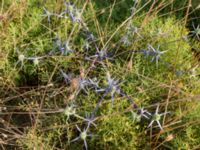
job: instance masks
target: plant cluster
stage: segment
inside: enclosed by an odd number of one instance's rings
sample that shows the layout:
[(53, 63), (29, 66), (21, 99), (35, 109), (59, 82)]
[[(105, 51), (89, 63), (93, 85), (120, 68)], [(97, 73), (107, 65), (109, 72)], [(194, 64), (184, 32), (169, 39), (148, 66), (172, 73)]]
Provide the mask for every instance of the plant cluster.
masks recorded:
[[(146, 149), (152, 147), (156, 149), (161, 147), (174, 148), (180, 147), (182, 139), (177, 137), (178, 145), (174, 139), (173, 134), (177, 134), (175, 125), (182, 127), (181, 123), (187, 126), (187, 119), (193, 122), (197, 118), (195, 113), (199, 108), (199, 103), (193, 100), (199, 99), (199, 63), (193, 55), (191, 43), (197, 45), (199, 44), (191, 40), (191, 34), (200, 41), (199, 26), (192, 25), (193, 30), (189, 33), (184, 26), (172, 17), (162, 18), (149, 12), (145, 15), (145, 10), (139, 15), (137, 10), (143, 10), (143, 2), (139, 1), (131, 1), (128, 18), (115, 28), (118, 22), (109, 24), (114, 6), (118, 5), (116, 0), (110, 8), (110, 16), (100, 27), (98, 20), (104, 19), (94, 11), (97, 6), (91, 1), (82, 2), (65, 0), (58, 5), (54, 2), (44, 7), (34, 8), (33, 14), (22, 14), (17, 21), (13, 21), (6, 32), (10, 34), (2, 38), (9, 44), (1, 47), (6, 50), (6, 63), (0, 67), (2, 71), (2, 91), (0, 90), (0, 98), (2, 105), (0, 112), (4, 118), (0, 123), (5, 127), (7, 123), (24, 126), (19, 130), (6, 128), (2, 133), (2, 138), (9, 142), (9, 137), (14, 137), (14, 143), (2, 143), (11, 147), (17, 143), (20, 148), (28, 149), (41, 147), (45, 149), (69, 149), (80, 149), (84, 145), (85, 150), (94, 147), (110, 149), (114, 148), (137, 149), (141, 148)], [(199, 137), (191, 137), (190, 132), (200, 131), (200, 129), (192, 126), (183, 134), (190, 138), (194, 145), (200, 144)], [(16, 27), (21, 18), (30, 24), (21, 24), (20, 28)], [(28, 27), (35, 20), (34, 29)], [(110, 33), (106, 34), (102, 30), (103, 26)], [(5, 115), (10, 115), (12, 119), (7, 119)], [(151, 141), (146, 147), (142, 144)], [(189, 111), (192, 106), (196, 111)], [(37, 5), (28, 1), (28, 4)], [(157, 7), (153, 2), (152, 7)], [(17, 1), (15, 5), (21, 5)], [(43, 2), (38, 2), (40, 6)], [(144, 3), (146, 5), (150, 5), (150, 3)], [(28, 5), (25, 7), (33, 7)], [(25, 125), (21, 122), (25, 121)]]

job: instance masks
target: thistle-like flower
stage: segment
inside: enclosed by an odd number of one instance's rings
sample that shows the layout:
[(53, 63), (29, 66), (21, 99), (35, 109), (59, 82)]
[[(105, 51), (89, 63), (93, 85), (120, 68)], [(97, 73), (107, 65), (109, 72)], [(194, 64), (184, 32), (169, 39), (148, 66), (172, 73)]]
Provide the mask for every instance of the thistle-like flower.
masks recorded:
[(124, 35), (121, 40), (122, 43), (127, 46), (130, 46), (131, 43), (128, 35)]
[(78, 86), (76, 94), (78, 95), (81, 90), (83, 90), (87, 95), (88, 93), (88, 89), (89, 83), (88, 85), (88, 80), (84, 78), (79, 78), (78, 81)]
[(152, 114), (143, 108), (142, 108), (140, 109), (139, 110), (139, 114), (141, 117), (145, 117), (146, 119), (150, 119), (149, 118), (151, 115)]
[[(22, 69), (24, 65), (24, 61), (28, 58), (25, 57), (25, 55), (21, 54), (18, 55), (18, 60), (15, 65), (15, 68), (20, 62), (20, 69)], [(18, 51), (18, 53), (19, 53), (19, 52)]]
[(99, 81), (96, 80), (98, 79), (93, 78), (95, 79), (91, 79), (89, 78), (87, 82), (89, 83), (87, 84), (91, 86), (92, 89), (93, 87), (96, 91), (99, 87)]
[(71, 115), (72, 116), (76, 114), (76, 110), (74, 106), (75, 105), (70, 105), (72, 106), (67, 106), (64, 110), (64, 115), (68, 116), (67, 117), (66, 121), (67, 120), (68, 121)]
[(72, 75), (70, 74), (66, 74), (61, 68), (60, 71), (67, 85), (68, 84), (70, 83), (73, 84), (74, 89), (76, 89), (76, 95), (78, 95), (82, 89), (86, 94), (88, 94), (88, 90), (91, 89), (95, 89), (95, 90), (99, 88), (99, 81), (97, 81), (94, 79), (86, 78), (82, 77), (76, 78), (72, 78)]
[(73, 22), (78, 22), (79, 24), (82, 20), (81, 14), (82, 15), (80, 10), (79, 9), (75, 9), (74, 11), (74, 15), (71, 16), (71, 18)]
[(24, 61), (25, 57), (23, 54), (21, 54), (18, 56), (18, 60), (22, 62)]
[(137, 10), (136, 7), (138, 4), (139, 0), (133, 0), (134, 4), (130, 9), (131, 11), (131, 15), (134, 16), (134, 14), (135, 14)]
[(74, 52), (75, 51), (71, 49), (71, 45), (70, 47), (69, 41), (63, 42), (61, 40), (57, 35), (55, 42), (56, 46), (55, 44), (56, 48), (58, 48), (59, 49), (62, 55), (66, 55)]
[(69, 4), (71, 3), (65, 1), (66, 10), (61, 14), (67, 13), (70, 17), (72, 21), (72, 22), (76, 22), (80, 23), (82, 20), (81, 15), (81, 11), (79, 9), (75, 8), (73, 4)]
[(88, 52), (88, 51), (90, 48), (91, 47), (88, 41), (85, 41), (84, 46), (83, 44), (83, 48), (85, 48), (87, 52)]
[(105, 59), (111, 59), (109, 56), (108, 52), (107, 54), (107, 49), (100, 49), (102, 50), (97, 49), (97, 51), (95, 55), (89, 57), (89, 60), (91, 58), (95, 58), (100, 62), (101, 62)]
[(94, 122), (96, 119), (94, 115), (95, 114), (90, 113), (86, 113), (86, 116), (84, 120), (86, 121), (88, 126), (92, 125), (91, 124), (95, 126), (96, 128), (97, 126)]
[(131, 113), (131, 119), (135, 122), (140, 122), (141, 118), (141, 116), (137, 114), (137, 113), (132, 110), (130, 111)]
[(132, 116), (133, 120), (134, 121), (139, 122), (141, 119), (143, 117), (147, 119), (150, 119), (151, 115), (152, 114), (143, 108), (140, 108), (137, 113), (133, 111), (131, 111)]
[(31, 60), (35, 66), (39, 65), (40, 60), (45, 58), (47, 56), (41, 56), (37, 57), (28, 57), (25, 59), (30, 60)]
[(64, 79), (66, 84), (69, 84), (71, 81), (71, 77), (72, 79), (71, 75), (66, 74), (61, 68), (60, 71)]
[(148, 56), (152, 56), (152, 61), (151, 59), (152, 63), (155, 59), (156, 63), (156, 66), (158, 66), (158, 60), (160, 59), (161, 55), (167, 52), (168, 51), (162, 51), (158, 50), (160, 49), (160, 47), (159, 45), (157, 49), (156, 49), (149, 44), (148, 46), (148, 50), (142, 50), (143, 54), (148, 57)]
[(94, 89), (92, 88), (97, 89), (99, 87), (98, 82), (95, 81), (89, 78), (90, 79), (85, 78), (81, 78), (81, 76), (78, 80), (78, 84), (76, 94), (77, 96), (79, 94), (82, 89), (87, 95), (89, 90), (90, 89)]
[(33, 62), (35, 66), (39, 65), (39, 60), (40, 59), (36, 58), (33, 60)]
[(132, 24), (131, 22), (127, 27), (128, 33), (129, 34), (134, 36), (135, 35), (139, 36), (141, 39), (142, 37), (139, 33), (139, 31), (140, 29)]
[(94, 56), (99, 57), (97, 58), (101, 61), (105, 59), (105, 58), (109, 58), (108, 57), (107, 51), (102, 49), (103, 50), (98, 51), (98, 53)]
[(68, 53), (73, 53), (74, 52), (71, 48), (68, 41), (64, 43), (62, 48), (61, 49), (62, 54), (65, 55), (70, 54)]
[(93, 34), (92, 33), (88, 31), (88, 28), (85, 32), (86, 40), (89, 41), (94, 41), (95, 38)]
[[(32, 61), (35, 66), (39, 65), (39, 60), (44, 58), (48, 56), (31, 57), (26, 57), (25, 55), (21, 54), (18, 55), (18, 60), (16, 64), (16, 67), (20, 62), (21, 64), (21, 68), (20, 66), (21, 70), (24, 65), (25, 60), (29, 60)], [(19, 53), (18, 50), (17, 52)]]
[(106, 88), (102, 88), (95, 91), (97, 92), (101, 92), (110, 93), (111, 95), (111, 99), (112, 105), (114, 101), (114, 97), (116, 93), (120, 94), (121, 93), (120, 86), (121, 83), (119, 83), (119, 80), (115, 80), (113, 77), (112, 79), (109, 72), (107, 72), (107, 87)]
[(189, 70), (188, 74), (189, 72), (190, 75), (189, 76), (190, 78), (194, 78), (198, 76), (197, 70), (199, 67), (199, 65), (197, 65), (193, 67)]
[(49, 23), (51, 20), (51, 16), (55, 15), (49, 11), (44, 7), (43, 9), (44, 9), (45, 14), (41, 15), (42, 16), (47, 17)]
[(74, 9), (74, 5), (69, 2), (64, 1), (65, 7), (66, 7), (65, 11), (66, 12), (64, 13), (73, 14)]
[(162, 116), (169, 113), (170, 112), (159, 113), (161, 114), (158, 113), (159, 109), (159, 105), (158, 104), (155, 112), (152, 116), (152, 119), (149, 125), (148, 124), (148, 128), (151, 127), (152, 127), (153, 123), (156, 122), (161, 130), (163, 130), (162, 125), (161, 127), (160, 121)]
[(76, 125), (77, 130), (80, 132), (79, 136), (72, 140), (71, 142), (75, 142), (80, 139), (84, 141), (84, 145), (86, 150), (88, 149), (87, 140), (86, 142), (87, 137), (92, 137), (93, 135), (92, 134), (88, 134), (89, 125), (87, 125), (87, 126), (82, 132), (81, 129)]
[(191, 31), (192, 34), (197, 37), (197, 38), (200, 42), (200, 26), (199, 24), (196, 28), (194, 25), (194, 23), (192, 24), (193, 28), (193, 31)]

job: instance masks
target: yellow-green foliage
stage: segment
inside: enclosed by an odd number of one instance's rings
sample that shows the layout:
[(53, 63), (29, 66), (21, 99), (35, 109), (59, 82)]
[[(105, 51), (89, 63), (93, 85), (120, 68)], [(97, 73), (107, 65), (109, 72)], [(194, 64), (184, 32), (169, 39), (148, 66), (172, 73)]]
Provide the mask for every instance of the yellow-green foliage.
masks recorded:
[[(137, 131), (138, 125), (135, 124), (132, 119), (128, 117), (123, 115), (114, 115), (116, 116), (106, 117), (100, 121), (99, 126), (100, 124), (101, 128), (99, 128), (97, 134), (98, 132), (99, 139), (98, 137), (99, 140), (97, 141), (99, 146), (103, 148), (104, 147), (108, 147), (108, 149), (114, 149), (112, 148), (119, 149), (136, 149), (136, 147), (140, 141), (137, 137), (138, 135)], [(103, 142), (103, 146), (102, 144)]]

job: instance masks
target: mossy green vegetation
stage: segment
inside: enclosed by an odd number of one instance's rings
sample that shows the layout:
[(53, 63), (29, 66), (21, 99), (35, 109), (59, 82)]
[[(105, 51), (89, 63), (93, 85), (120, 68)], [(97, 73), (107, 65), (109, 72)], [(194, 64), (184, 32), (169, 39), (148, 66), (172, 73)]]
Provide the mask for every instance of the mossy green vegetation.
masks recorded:
[(193, 34), (193, 26), (199, 27), (193, 16), (199, 15), (199, 8), (195, 6), (195, 1), (191, 1), (192, 10), (188, 8), (190, 1), (185, 1), (181, 4), (176, 0), (169, 1), (165, 0), (161, 1), (125, 0), (116, 1), (116, 0), (101, 2), (97, 0), (87, 1), (70, 0), (64, 1), (60, 0), (56, 1), (40, 1), (36, 0), (8, 1), (2, 0), (0, 12), (0, 113), (1, 149), (41, 149), (48, 150), (71, 149), (124, 149), (128, 150), (139, 149), (200, 149), (199, 127), (200, 91), (199, 43), (198, 34)]

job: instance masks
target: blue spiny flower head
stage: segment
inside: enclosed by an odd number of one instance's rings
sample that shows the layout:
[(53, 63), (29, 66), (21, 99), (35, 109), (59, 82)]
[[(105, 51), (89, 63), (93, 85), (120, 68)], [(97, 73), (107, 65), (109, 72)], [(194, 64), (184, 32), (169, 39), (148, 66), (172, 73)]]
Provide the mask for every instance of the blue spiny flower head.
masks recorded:
[(188, 71), (190, 79), (191, 78), (196, 78), (198, 75), (197, 70), (199, 67), (199, 65), (197, 65), (193, 67)]
[(68, 19), (67, 15), (66, 17), (66, 12), (65, 11), (60, 13), (60, 14), (53, 13), (47, 10), (48, 9), (44, 7), (43, 10), (44, 8), (44, 12), (45, 14), (40, 15), (48, 18), (48, 22), (50, 23), (51, 19), (52, 16), (56, 16), (55, 17)]
[(99, 88), (99, 81), (98, 81), (95, 79), (81, 77), (77, 78), (73, 78), (72, 75), (73, 74), (69, 74), (65, 73), (61, 68), (60, 71), (66, 83), (66, 84), (70, 84), (70, 83), (75, 85), (76, 89), (76, 95), (78, 95), (82, 89), (85, 93), (89, 94), (88, 93), (88, 90), (91, 89), (95, 89), (95, 90)]
[(102, 92), (102, 91), (106, 93), (110, 93), (111, 95), (111, 99), (112, 105), (114, 101), (114, 97), (116, 93), (121, 94), (120, 86), (121, 82), (120, 84), (118, 79), (117, 81), (115, 78), (111, 78), (111, 76), (109, 72), (107, 72), (107, 84), (106, 88), (102, 88), (95, 91), (98, 92)]
[(77, 124), (76, 127), (79, 132), (80, 132), (79, 136), (72, 140), (71, 142), (75, 142), (80, 139), (84, 141), (84, 145), (86, 150), (88, 149), (88, 145), (86, 140), (88, 136), (89, 137), (90, 137), (94, 136), (92, 134), (88, 134), (88, 132), (90, 125), (88, 124), (86, 128), (85, 127), (83, 131), (81, 131), (81, 130), (78, 126)]
[(127, 27), (127, 30), (128, 34), (132, 35), (132, 36), (136, 35), (142, 38), (142, 37), (139, 32), (140, 29), (132, 24), (132, 22), (130, 22)]
[(113, 105), (114, 99), (114, 97), (116, 93), (120, 94), (121, 90), (120, 92), (120, 84), (122, 84), (118, 82), (120, 81), (115, 79), (116, 78), (111, 78), (110, 74), (111, 73), (107, 72), (107, 90), (110, 91), (111, 95), (111, 100)]
[(137, 113), (132, 110), (130, 111), (131, 113), (131, 118), (133, 121), (134, 122), (140, 122), (141, 120), (141, 116), (137, 114)]
[(126, 46), (130, 46), (131, 44), (131, 42), (129, 38), (129, 35), (126, 34), (122, 37), (121, 42)]
[(58, 34), (55, 39), (55, 42), (56, 46), (55, 44), (56, 48), (58, 48), (59, 49), (62, 55), (67, 55), (74, 52), (74, 49), (73, 51), (70, 45), (69, 41), (63, 42), (62, 41), (59, 37)]
[(88, 93), (88, 80), (84, 78), (78, 78), (78, 85), (76, 93), (77, 96), (80, 92), (82, 89), (87, 95)]
[(139, 34), (139, 29), (133, 25), (131, 24), (132, 25), (128, 26), (128, 31), (133, 34)]
[(106, 49), (102, 49), (99, 51), (98, 52), (96, 55), (99, 59), (101, 61), (106, 58), (107, 58), (108, 54), (107, 56), (107, 52)]
[(152, 61), (151, 59), (152, 63), (155, 59), (156, 63), (156, 66), (158, 66), (158, 60), (160, 59), (161, 55), (162, 55), (168, 51), (161, 51), (160, 50), (159, 51), (160, 47), (159, 45), (157, 49), (156, 49), (153, 47), (151, 47), (153, 46), (149, 44), (148, 46), (148, 50), (141, 50), (146, 57), (151, 56), (152, 56)]
[(136, 7), (138, 4), (139, 0), (133, 0), (134, 4), (130, 9), (131, 11), (131, 15), (134, 16), (134, 14), (135, 14), (137, 10)]
[(97, 61), (101, 62), (106, 59), (113, 59), (111, 58), (110, 57), (110, 53), (109, 55), (106, 48), (104, 49), (100, 49), (102, 50), (97, 49), (97, 51), (95, 55), (89, 57), (89, 59), (92, 58), (96, 58), (97, 60)]
[(90, 43), (87, 41), (85, 41), (83, 46), (84, 50), (85, 48), (87, 53), (91, 47)]
[(160, 115), (158, 111), (159, 111), (159, 104), (158, 104), (155, 112), (152, 116), (152, 118), (150, 124), (149, 123), (148, 128), (151, 127), (152, 127), (153, 123), (156, 122), (161, 130), (163, 130), (162, 125), (161, 127), (160, 121), (162, 116), (168, 114), (169, 112), (160, 113)]
[(25, 59), (30, 60), (33, 62), (34, 66), (38, 66), (40, 61), (41, 60), (45, 58), (46, 57), (48, 56), (41, 56), (37, 57), (28, 57)]
[(145, 117), (146, 119), (150, 119), (149, 118), (151, 115), (152, 114), (143, 108), (141, 108), (140, 110), (139, 108), (139, 113), (140, 117)]
[(88, 81), (87, 81), (89, 86), (93, 89), (97, 90), (99, 87), (99, 80), (98, 82), (96, 78), (92, 79), (89, 78)]
[(95, 38), (93, 34), (93, 33), (90, 32), (88, 28), (84, 31), (85, 33), (86, 39), (89, 43), (91, 41), (92, 43), (95, 39)]
[(76, 22), (81, 23), (82, 21), (82, 15), (80, 10), (79, 9), (75, 9), (74, 14), (75, 15), (71, 16), (73, 22)]
[(43, 9), (44, 9), (45, 14), (44, 14), (40, 16), (44, 16), (48, 18), (48, 22), (52, 21), (51, 20), (51, 16), (54, 16), (52, 15), (54, 14), (49, 11), (44, 7)]
[(73, 49), (72, 51), (70, 44), (69, 46), (69, 41), (66, 41), (63, 45), (62, 50), (62, 52), (65, 56), (66, 55), (69, 53), (73, 53), (74, 51)]
[(107, 84), (105, 88), (100, 88), (97, 90), (95, 91), (98, 92), (104, 92), (97, 104), (93, 112), (93, 115), (95, 115), (95, 114), (99, 108), (99, 106), (100, 106), (102, 102), (108, 94), (111, 94), (111, 100), (113, 106), (114, 98), (116, 93), (120, 95), (121, 96), (126, 97), (129, 102), (130, 100), (131, 105), (132, 103), (133, 108), (137, 109), (138, 107), (134, 102), (132, 98), (121, 90), (120, 85), (124, 82), (119, 82), (119, 80), (116, 80), (114, 77), (113, 79), (108, 71), (106, 75), (107, 79), (106, 78)]
[(57, 34), (53, 41), (54, 41), (55, 46), (60, 47), (62, 47), (62, 42), (60, 36)]
[(134, 122), (135, 121), (137, 122), (141, 121), (142, 117), (144, 117), (146, 119), (150, 119), (150, 117), (152, 117), (151, 113), (146, 110), (142, 107), (143, 108), (138, 108), (138, 109), (137, 113), (132, 110), (131, 111), (132, 117)]
[(196, 28), (194, 25), (194, 23), (192, 24), (193, 28), (193, 31), (191, 31), (192, 34), (197, 37), (197, 38), (200, 42), (200, 26), (199, 24)]
[(39, 60), (43, 59), (44, 58), (48, 56), (40, 56), (36, 57), (38, 56), (32, 57), (28, 57), (21, 53), (17, 50), (18, 56), (18, 60), (16, 64), (16, 66), (20, 63), (21, 66), (20, 67), (21, 70), (24, 65), (24, 62), (28, 60), (32, 61), (34, 65), (35, 66), (39, 65)]
[(76, 114), (76, 110), (74, 105), (69, 105), (71, 106), (67, 106), (64, 110), (64, 115), (68, 116), (67, 117), (67, 122), (69, 120), (70, 116), (72, 116)]
[(97, 127), (97, 126), (94, 122), (96, 119), (94, 115), (95, 114), (89, 113), (86, 112), (86, 116), (84, 120), (87, 122), (87, 126), (93, 125), (93, 126)]
[(81, 77), (78, 79), (78, 85), (76, 94), (78, 95), (82, 89), (87, 95), (89, 90), (90, 89), (95, 89), (99, 88), (98, 81), (95, 81), (89, 78), (85, 78)]
[[(18, 57), (18, 61), (17, 61), (15, 66), (17, 66), (20, 62), (20, 69), (22, 69), (24, 65), (24, 60), (25, 62), (26, 58), (24, 54), (19, 54)], [(18, 51), (18, 53), (19, 53), (19, 52)]]
[(75, 9), (73, 4), (69, 3), (71, 2), (64, 1), (65, 7), (66, 7), (65, 12), (65, 13), (72, 14), (73, 14), (74, 9)]
[(72, 21), (72, 22), (76, 22), (81, 23), (82, 22), (82, 18), (81, 14), (82, 16), (80, 9), (75, 8), (75, 6), (69, 2), (67, 2), (65, 1), (66, 10), (64, 12), (68, 14), (70, 17)]
[(25, 62), (23, 61), (27, 58), (22, 54), (21, 53), (18, 57), (18, 60), (21, 62)]
[(115, 80), (115, 78), (111, 78), (111, 76), (109, 72), (107, 72), (106, 76), (107, 74), (107, 85), (109, 90), (110, 88), (110, 90), (114, 88), (114, 89), (118, 89), (116, 88), (119, 87), (119, 83), (118, 85), (119, 81), (120, 80)]
[(61, 68), (60, 71), (62, 75), (62, 76), (64, 79), (66, 84), (69, 84), (70, 83), (72, 78), (71, 74), (66, 74)]
[(103, 61), (105, 59), (113, 59), (109, 56), (111, 56), (111, 54), (109, 54), (107, 48), (106, 48), (99, 50), (99, 48), (95, 56), (97, 57), (99, 61)]
[(36, 58), (33, 60), (33, 62), (35, 66), (39, 65), (39, 60), (40, 59)]

